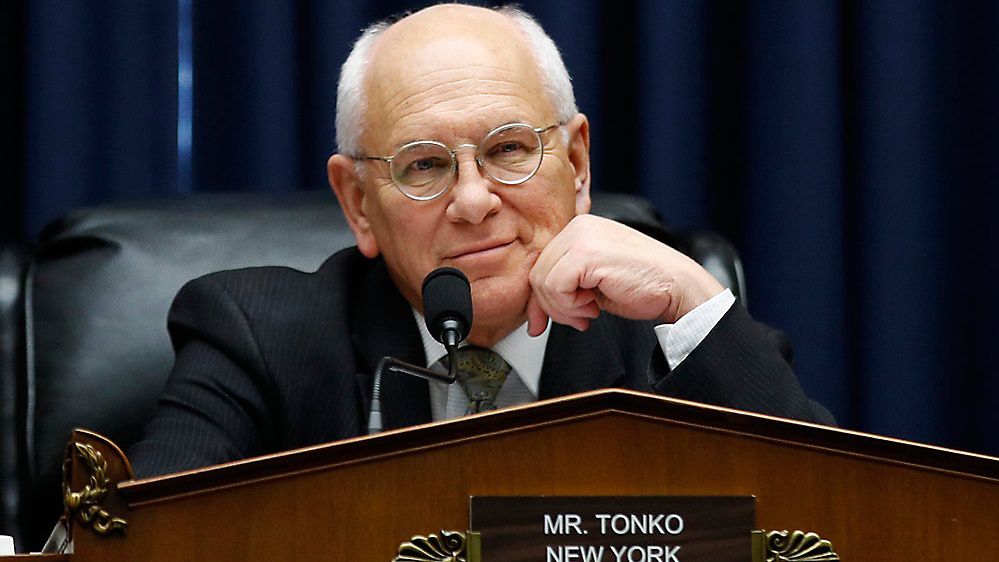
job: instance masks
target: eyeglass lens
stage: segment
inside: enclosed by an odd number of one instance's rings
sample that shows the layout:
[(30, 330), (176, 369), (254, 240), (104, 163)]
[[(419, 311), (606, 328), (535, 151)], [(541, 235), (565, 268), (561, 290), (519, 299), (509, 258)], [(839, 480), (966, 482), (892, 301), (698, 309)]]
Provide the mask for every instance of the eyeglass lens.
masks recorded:
[[(514, 124), (501, 127), (488, 134), (479, 145), (477, 155), (479, 162), (487, 174), (500, 183), (515, 185), (529, 179), (540, 166), (543, 148), (539, 134), (527, 125)], [(404, 146), (393, 158), (391, 164), (391, 173), (394, 180), (408, 195), (418, 198), (429, 198), (438, 195), (448, 188), (453, 180), (456, 164), (449, 149), (437, 142), (421, 141)]]

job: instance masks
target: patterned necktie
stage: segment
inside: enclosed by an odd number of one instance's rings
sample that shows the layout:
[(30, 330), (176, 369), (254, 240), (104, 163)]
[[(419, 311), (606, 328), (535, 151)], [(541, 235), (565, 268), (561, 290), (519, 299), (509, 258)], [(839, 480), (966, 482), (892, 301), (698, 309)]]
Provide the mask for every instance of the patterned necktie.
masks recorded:
[[(466, 415), (497, 409), (495, 403), (500, 389), (512, 368), (500, 355), (488, 349), (474, 346), (467, 346), (459, 349), (456, 353), (458, 362), (456, 370), (457, 374), (457, 380), (464, 390), (469, 401), (466, 411)], [(448, 358), (444, 357), (444, 362), (447, 367)]]

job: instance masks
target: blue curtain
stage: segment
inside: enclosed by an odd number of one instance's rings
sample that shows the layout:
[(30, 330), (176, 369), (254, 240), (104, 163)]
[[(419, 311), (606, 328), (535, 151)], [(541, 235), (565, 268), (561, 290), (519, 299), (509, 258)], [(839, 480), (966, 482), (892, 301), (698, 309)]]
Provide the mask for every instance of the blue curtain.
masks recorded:
[[(999, 265), (999, 229), (991, 220), (999, 214), (999, 9), (994, 2), (893, 1), (713, 2), (695, 0), (540, 0), (523, 2), (559, 43), (574, 79), (579, 105), (592, 119), (595, 188), (644, 194), (676, 225), (717, 229), (735, 242), (747, 263), (751, 312), (788, 333), (796, 346), (796, 370), (809, 393), (829, 406), (846, 427), (999, 455), (999, 324), (999, 307), (989, 296)], [(426, 4), (401, 2), (222, 0), (139, 1), (25, 0), (5, 4), (3, 72), (22, 87), (4, 94), (3, 119), (18, 141), (3, 161), (13, 187), (0, 194), (3, 240), (32, 240), (45, 222), (76, 206), (189, 191), (279, 191), (326, 188), (324, 161), (334, 149), (333, 122), (336, 77), (352, 41), (368, 21)], [(190, 45), (191, 80), (177, 81), (185, 44)], [(190, 126), (190, 144), (178, 143), (178, 118)], [(192, 31), (188, 44), (178, 28)]]
[(6, 84), (23, 84), (23, 174), (20, 186), (25, 233), (32, 235), (46, 222), (72, 208), (114, 200), (152, 196), (171, 191), (176, 186), (177, 6), (167, 2), (131, 2), (95, 3), (82, 1), (40, 0), (25, 3), (23, 15), (25, 33), (23, 79)]

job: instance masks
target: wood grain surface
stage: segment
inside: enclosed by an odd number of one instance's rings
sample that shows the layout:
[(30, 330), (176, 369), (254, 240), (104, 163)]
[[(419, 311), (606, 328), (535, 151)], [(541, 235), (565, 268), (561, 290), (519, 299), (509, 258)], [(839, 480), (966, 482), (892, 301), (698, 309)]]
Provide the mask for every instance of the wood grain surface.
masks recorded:
[(130, 525), (125, 536), (100, 537), (76, 525), (72, 561), (123, 560), (136, 561), (391, 560), (400, 542), (443, 529), (467, 530), (469, 496), (540, 495), (755, 495), (758, 528), (811, 530), (830, 540), (844, 561), (987, 560), (999, 537), (999, 459), (620, 390), (604, 390), (473, 417), (433, 424), (153, 479), (120, 483), (113, 504), (122, 505)]

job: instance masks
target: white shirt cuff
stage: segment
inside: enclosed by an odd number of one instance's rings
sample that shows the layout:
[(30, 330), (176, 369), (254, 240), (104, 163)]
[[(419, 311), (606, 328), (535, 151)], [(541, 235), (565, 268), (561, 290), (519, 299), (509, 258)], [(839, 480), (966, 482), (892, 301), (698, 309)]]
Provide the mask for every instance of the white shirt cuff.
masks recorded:
[(731, 290), (727, 289), (706, 301), (687, 313), (673, 324), (664, 324), (658, 325), (654, 328), (661, 348), (671, 370), (676, 368), (702, 341), (728, 311), (735, 302), (735, 298)]

